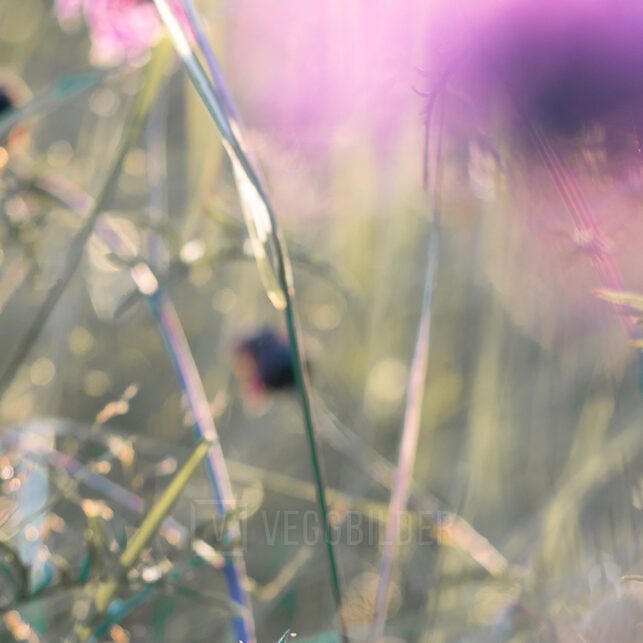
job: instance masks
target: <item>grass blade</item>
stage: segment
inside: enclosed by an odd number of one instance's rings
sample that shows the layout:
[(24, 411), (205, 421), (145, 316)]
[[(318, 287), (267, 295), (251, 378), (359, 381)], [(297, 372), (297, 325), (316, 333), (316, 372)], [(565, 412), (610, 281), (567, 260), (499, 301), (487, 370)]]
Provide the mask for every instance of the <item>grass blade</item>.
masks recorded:
[[(166, 0), (155, 0), (155, 4), (191, 79), (220, 132), (224, 148), (231, 160), (235, 174), (244, 176), (240, 196), (253, 220), (248, 233), (256, 238), (255, 245), (260, 246), (263, 252), (258, 258), (258, 267), (264, 283), (269, 282), (268, 296), (276, 307), (284, 311), (290, 347), (292, 353), (296, 384), (299, 394), (322, 522), (324, 528), (325, 540), (332, 592), (338, 612), (343, 640), (349, 640), (342, 616), (342, 597), (340, 575), (334, 552), (331, 527), (325, 493), (325, 484), (318, 449), (309, 392), (309, 388), (300, 341), (300, 334), (293, 300), (294, 290), (291, 266), (275, 217), (259, 174), (255, 169), (240, 137), (241, 129), (221, 95), (226, 94), (230, 105), (229, 92), (222, 90), (223, 78), (219, 78), (219, 88), (213, 84), (193, 51), (188, 39)], [(204, 43), (208, 50), (207, 60), (217, 60), (206, 39)], [(193, 10), (191, 17), (193, 21), (198, 18)], [(269, 265), (272, 274), (268, 275), (265, 268)], [(264, 261), (264, 256), (271, 257), (271, 262)], [(272, 288), (278, 282), (279, 290)]]
[(93, 608), (90, 612), (90, 622), (77, 625), (74, 632), (80, 641), (85, 641), (89, 639), (92, 631), (91, 622), (97, 622), (106, 611), (117, 592), (121, 582), (127, 573), (138, 560), (144, 549), (155, 534), (164, 519), (185, 488), (190, 479), (207, 456), (210, 451), (210, 445), (206, 442), (201, 442), (195, 449), (193, 453), (175, 475), (170, 483), (158, 500), (152, 507), (119, 559), (119, 568), (114, 576), (96, 586), (91, 592)]
[(220, 517), (226, 521), (227, 529), (225, 536), (234, 551), (226, 553), (223, 570), (228, 586), (229, 596), (234, 608), (233, 624), (235, 631), (235, 640), (250, 643), (255, 642), (254, 623), (250, 603), (244, 585), (246, 577), (245, 563), (237, 547), (232, 546), (240, 541), (240, 531), (238, 520), (233, 518), (235, 501), (231, 486), (226, 464), (205, 393), (184, 332), (174, 306), (161, 290), (151, 294), (148, 300), (174, 365), (176, 374), (193, 416), (195, 424), (195, 431), (200, 439), (210, 440), (211, 445), (206, 462), (207, 469), (213, 489), (217, 512)]
[[(151, 271), (146, 264), (139, 263), (129, 272), (136, 282), (135, 270), (139, 268), (139, 273), (148, 278), (144, 286), (151, 286), (144, 294), (151, 307), (171, 358), (182, 390), (194, 418), (196, 435), (202, 439), (206, 438), (212, 442), (211, 451), (206, 463), (208, 474), (212, 483), (218, 514), (224, 518), (234, 513), (234, 498), (225, 461), (210, 412), (208, 402), (188, 342), (173, 304), (164, 292), (159, 288)], [(254, 624), (249, 600), (245, 591), (246, 579), (245, 565), (239, 551), (235, 551), (226, 557), (224, 571), (229, 589), (229, 596), (235, 608), (233, 620), (237, 640), (254, 642)], [(38, 186), (46, 193), (50, 193), (71, 209), (88, 201), (87, 196), (51, 175), (46, 175), (46, 180), (38, 182)], [(97, 224), (96, 233), (115, 254), (128, 251), (127, 242), (114, 227), (105, 221)], [(238, 540), (239, 530), (237, 521), (227, 519), (228, 530), (227, 537), (232, 543)], [(140, 289), (141, 281), (139, 277), (137, 284)]]
[[(429, 347), (433, 294), (438, 259), (439, 239), (439, 201), (438, 190), (441, 148), (441, 124), (436, 153), (436, 173), (433, 208), (433, 222), (427, 255), (427, 262), (421, 313), (409, 376), (405, 411), (400, 442), (397, 468), (390, 500), (383, 550), (380, 565), (373, 626), (370, 640), (378, 642), (382, 637), (386, 620), (390, 583), (402, 519), (409, 497), (419, 435), (429, 353)], [(432, 114), (428, 118), (429, 125)]]

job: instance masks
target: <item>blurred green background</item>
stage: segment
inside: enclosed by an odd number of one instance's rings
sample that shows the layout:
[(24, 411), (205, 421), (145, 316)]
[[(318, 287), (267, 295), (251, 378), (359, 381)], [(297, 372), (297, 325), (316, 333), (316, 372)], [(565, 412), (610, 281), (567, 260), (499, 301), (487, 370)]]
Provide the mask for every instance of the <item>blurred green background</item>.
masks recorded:
[[(485, 570), (462, 543), (421, 541), (417, 532), (399, 549), (388, 628), (391, 641), (556, 640), (569, 640), (587, 614), (626, 587), (620, 576), (641, 573), (641, 464), (639, 363), (616, 316), (588, 292), (600, 285), (589, 260), (529, 219), (541, 210), (557, 211), (561, 228), (570, 230), (552, 187), (533, 182), (543, 171), (517, 159), (499, 145), (501, 160), (482, 142), (463, 138), (450, 112), (444, 125), (442, 231), (431, 332), (430, 361), (414, 479), (416, 494), (440, 501), (432, 507), (459, 514), (509, 562), (505, 570)], [(431, 227), (430, 199), (422, 188), (423, 100), (403, 78), (394, 85), (400, 97), (390, 115), (377, 111), (388, 83), (365, 61), (350, 62), (365, 29), (363, 3), (328, 3), (317, 30), (304, 8), (277, 9), (223, 1), (200, 3), (265, 175), (291, 251), (318, 423), (346, 426), (391, 463), (396, 460)], [(214, 128), (177, 63), (136, 148), (130, 151), (104, 217), (143, 250), (153, 228), (163, 237), (167, 262), (177, 270), (167, 287), (181, 317), (210, 401), (237, 494), (254, 510), (244, 525), (245, 548), (260, 641), (276, 641), (288, 627), (302, 639), (333, 631), (334, 616), (322, 542), (304, 543), (305, 516), (314, 511), (309, 460), (296, 398), (289, 394), (270, 396), (254, 407), (245, 403), (234, 373), (234, 343), (266, 323), (282, 332), (281, 318), (267, 300), (251, 258), (235, 189)], [(167, 482), (167, 475), (149, 473), (160, 460), (187, 457), (191, 434), (172, 367), (144, 299), (134, 293), (128, 272), (92, 237), (80, 268), (0, 404), (3, 433), (37, 418), (67, 418), (74, 437), (56, 437), (57, 448), (87, 461), (93, 450), (82, 446), (83, 432), (97, 443), (112, 435), (139, 436), (133, 465), (117, 458), (108, 475), (131, 489), (139, 474), (152, 478), (137, 491), (149, 501)], [(36, 172), (52, 170), (94, 195), (109, 164), (144, 71), (117, 70), (99, 84), (30, 123), (29, 162)], [(79, 220), (43, 199), (9, 194), (4, 184), (0, 275), (2, 361), (62, 269)], [(35, 96), (64, 76), (89, 70), (87, 33), (80, 25), (69, 33), (61, 31), (49, 2), (0, 0), (0, 58), (3, 72), (20, 78)], [(228, 640), (224, 585), (216, 570), (206, 566), (184, 574), (195, 596), (167, 584), (107, 635), (114, 640)], [(297, 112), (279, 104), (304, 76), (320, 74), (318, 61), (306, 57), (306, 36), (336, 44), (335, 56), (346, 63), (346, 97), (339, 85), (331, 118), (298, 127)], [(378, 537), (350, 543), (348, 529), (339, 527), (339, 554), (346, 587), (346, 617), (355, 640), (365, 640), (371, 620), (379, 556)], [(328, 486), (353, 499), (331, 497), (334, 508), (357, 513), (379, 533), (389, 495), (347, 456), (323, 443)], [(69, 627), (75, 589), (61, 589), (16, 606), (39, 640), (60, 640)], [(68, 524), (47, 546), (73, 559), (86, 520), (69, 499), (54, 508)], [(206, 477), (195, 480), (173, 513), (188, 524), (208, 503)], [(139, 390), (120, 413), (91, 433), (96, 415), (134, 383)], [(162, 156), (162, 211), (151, 224), (149, 186)], [(185, 561), (187, 552), (158, 541), (148, 561)], [(412, 58), (423, 56), (423, 23), (408, 34)], [(13, 603), (5, 600), (2, 641), (14, 638)], [(283, 530), (285, 511), (293, 511), (293, 542)], [(8, 503), (17, 498), (7, 479), (2, 486)], [(580, 181), (592, 183), (592, 170), (579, 166)], [(136, 517), (114, 515), (133, 529)], [(275, 541), (270, 543), (268, 525), (279, 525)], [(374, 501), (377, 511), (369, 512), (359, 500)], [(377, 16), (385, 23), (386, 2)]]

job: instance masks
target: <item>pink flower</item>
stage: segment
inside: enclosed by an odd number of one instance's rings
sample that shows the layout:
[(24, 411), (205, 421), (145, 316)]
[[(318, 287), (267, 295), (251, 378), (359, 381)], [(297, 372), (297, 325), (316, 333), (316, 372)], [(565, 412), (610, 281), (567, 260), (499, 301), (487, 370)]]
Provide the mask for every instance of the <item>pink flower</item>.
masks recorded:
[[(434, 17), (427, 50), (428, 92), (441, 92), (446, 102), (445, 128), (453, 149), (462, 150), (472, 186), (481, 174), (498, 183), (504, 199), (489, 203), (486, 223), (495, 235), (484, 267), (518, 325), (532, 329), (549, 342), (563, 346), (572, 333), (615, 327), (608, 306), (592, 298), (596, 287), (641, 292), (643, 284), (640, 250), (643, 240), (643, 220), (640, 215), (643, 172), (640, 152), (643, 129), (643, 5), (635, 0), (490, 0), (473, 4), (465, 0), (450, 0)], [(641, 332), (624, 314), (618, 314), (631, 339), (637, 339)], [(460, 182), (452, 188), (459, 197), (464, 188)]]
[(643, 42), (639, 36), (643, 27), (643, 6), (634, 0), (489, 0), (474, 10), (455, 0), (447, 4), (434, 21), (429, 59), (436, 68), (436, 77), (446, 73), (451, 91), (457, 91), (468, 104), (475, 115), (483, 119), (500, 110), (518, 136), (524, 129), (524, 117), (528, 118), (547, 134), (556, 137), (569, 138), (596, 124), (611, 127), (606, 134), (623, 137), (624, 117), (629, 119), (628, 125), (639, 128), (643, 98)]
[[(59, 19), (62, 23), (79, 19), (82, 15), (89, 27), (92, 42), (91, 53), (92, 62), (97, 65), (104, 66), (116, 64), (125, 60), (134, 63), (142, 60), (151, 47), (155, 45), (163, 33), (163, 28), (155, 6), (151, 0), (57, 0), (56, 9)], [(185, 18), (180, 3), (176, 0), (172, 3), (176, 13), (183, 19)]]
[(235, 88), (236, 78), (230, 79), (241, 103), (245, 105), (249, 123), (273, 136), (279, 142), (315, 153), (329, 150), (338, 138), (349, 138), (354, 132), (370, 130), (378, 144), (384, 147), (396, 142), (403, 118), (408, 112), (417, 117), (418, 101), (411, 87), (420, 80), (417, 44), (426, 29), (422, 11), (423, 0), (407, 0), (399, 3), (358, 1), (345, 3), (340, 9), (322, 0), (280, 0), (276, 2), (258, 2), (254, 0), (238, 0), (230, 4), (229, 38), (229, 68), (242, 70), (242, 76), (251, 76), (254, 82), (239, 83)]

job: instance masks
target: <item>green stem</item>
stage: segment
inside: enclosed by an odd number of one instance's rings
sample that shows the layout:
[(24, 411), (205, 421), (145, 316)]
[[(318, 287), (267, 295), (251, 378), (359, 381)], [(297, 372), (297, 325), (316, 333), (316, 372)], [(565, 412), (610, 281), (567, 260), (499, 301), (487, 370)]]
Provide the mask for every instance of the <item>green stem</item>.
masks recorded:
[[(137, 532), (128, 544), (119, 561), (119, 569), (117, 574), (96, 586), (93, 592), (93, 607), (90, 618), (95, 623), (106, 611), (117, 592), (122, 580), (138, 560), (142, 552), (156, 533), (160, 525), (175, 503), (198, 468), (208, 455), (211, 446), (209, 442), (204, 441), (199, 443), (192, 454), (173, 478), (171, 482), (146, 516)], [(86, 641), (91, 636), (92, 628), (90, 624), (79, 624), (75, 629), (76, 636), (81, 641)]]
[[(160, 15), (167, 27), (176, 49), (184, 64), (190, 78), (219, 130), (226, 151), (233, 165), (233, 169), (242, 171), (244, 177), (256, 192), (260, 207), (264, 208), (269, 221), (261, 221), (262, 225), (269, 224), (264, 232), (265, 236), (261, 241), (265, 244), (270, 240), (274, 254), (274, 263), (284, 305), (277, 305), (275, 299), (269, 295), (272, 302), (284, 311), (294, 366), (296, 383), (299, 394), (317, 494), (320, 515), (323, 522), (332, 593), (338, 612), (342, 639), (348, 641), (347, 629), (342, 616), (342, 601), (341, 582), (332, 539), (332, 531), (325, 494), (325, 484), (317, 446), (315, 430), (294, 305), (294, 287), (285, 245), (282, 240), (276, 218), (259, 175), (253, 166), (240, 138), (241, 126), (235, 117), (236, 111), (232, 105), (229, 92), (221, 86), (223, 79), (217, 68), (210, 73), (217, 79), (219, 87), (215, 87), (192, 49), (181, 25), (177, 20), (167, 0), (154, 0)], [(211, 64), (217, 58), (204, 38), (200, 43), (209, 49), (205, 58)], [(188, 11), (187, 15), (194, 22), (198, 20), (197, 13)], [(257, 259), (259, 265), (261, 259), (258, 254)]]

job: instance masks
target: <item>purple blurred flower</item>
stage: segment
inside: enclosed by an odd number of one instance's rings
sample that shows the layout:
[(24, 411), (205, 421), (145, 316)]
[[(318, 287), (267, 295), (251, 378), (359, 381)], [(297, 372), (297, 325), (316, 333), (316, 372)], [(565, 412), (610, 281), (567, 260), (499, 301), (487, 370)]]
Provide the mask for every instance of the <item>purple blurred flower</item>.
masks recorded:
[(622, 146), (626, 131), (638, 136), (643, 124), (643, 6), (637, 0), (496, 0), (469, 11), (458, 10), (458, 2), (444, 9), (434, 23), (430, 61), (437, 61), (438, 72), (447, 70), (447, 82), (466, 102), (477, 123), (489, 125), (489, 118), (498, 119), (499, 112), (518, 137), (525, 132), (524, 120), (528, 119), (550, 136), (570, 138), (598, 123), (606, 128), (607, 145)]
[[(112, 65), (126, 60), (135, 63), (141, 61), (149, 50), (160, 38), (163, 32), (163, 28), (155, 6), (151, 0), (56, 0), (56, 8), (59, 19), (63, 23), (76, 20), (83, 16), (89, 27), (92, 41), (91, 54), (92, 62), (97, 65)], [(184, 20), (184, 14), (179, 1), (172, 2), (176, 14)]]
[[(446, 124), (458, 149), (471, 149), (476, 141), (490, 142), (491, 151), (499, 156), (513, 200), (501, 244), (509, 244), (502, 251), (520, 258), (520, 271), (509, 271), (498, 263), (492, 277), (497, 287), (508, 295), (509, 305), (526, 309), (515, 313), (520, 323), (531, 324), (553, 310), (561, 329), (568, 321), (575, 330), (582, 324), (601, 323), (601, 306), (588, 295), (594, 286), (640, 290), (643, 286), (643, 271), (639, 260), (643, 234), (643, 224), (638, 209), (642, 179), (643, 91), (643, 5), (636, 0), (495, 0), (474, 4), (453, 0), (434, 15), (427, 59), (429, 92), (444, 89), (447, 101)], [(631, 337), (639, 332), (623, 317)]]
[(417, 115), (417, 99), (411, 88), (419, 79), (416, 64), (420, 62), (418, 43), (422, 41), (426, 28), (424, 0), (408, 0), (399, 3), (364, 0), (340, 3), (321, 0), (281, 0), (277, 2), (257, 2), (253, 0), (238, 0), (231, 4), (229, 34), (231, 68), (243, 70), (240, 79), (251, 74), (253, 82), (240, 84), (238, 90), (254, 126), (272, 135), (284, 144), (316, 153), (326, 151), (340, 139), (350, 139), (357, 132), (372, 132), (378, 145), (397, 144), (406, 114)]

